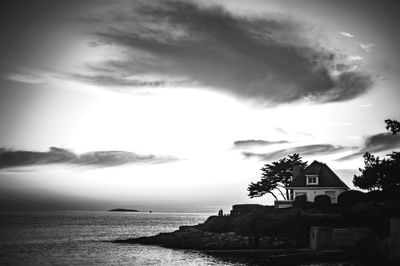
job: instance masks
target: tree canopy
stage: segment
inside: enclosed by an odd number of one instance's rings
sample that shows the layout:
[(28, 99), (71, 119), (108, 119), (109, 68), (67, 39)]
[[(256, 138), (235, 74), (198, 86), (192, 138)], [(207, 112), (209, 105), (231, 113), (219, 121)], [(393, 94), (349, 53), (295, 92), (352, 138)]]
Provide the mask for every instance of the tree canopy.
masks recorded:
[[(266, 194), (270, 194), (277, 200), (278, 198), (276, 192), (280, 194), (284, 200), (288, 200), (289, 196), (285, 188), (292, 180), (293, 172), (293, 167), (297, 165), (302, 169), (305, 169), (307, 166), (307, 162), (303, 162), (299, 154), (296, 153), (285, 158), (265, 164), (261, 169), (261, 180), (257, 182), (250, 184), (247, 189), (249, 192), (248, 196), (251, 198), (256, 197), (260, 197)], [(285, 193), (283, 193), (282, 189), (285, 189)]]
[[(400, 152), (393, 151), (387, 158), (382, 159), (373, 155), (368, 152), (364, 154), (364, 161), (365, 167), (359, 169), (361, 173), (360, 175), (355, 175), (353, 180), (353, 184), (361, 189), (376, 190), (396, 189), (400, 188)], [(386, 129), (390, 131), (394, 135), (400, 132), (400, 123), (395, 120), (391, 120), (387, 119), (389, 120), (385, 120), (386, 124)]]
[(400, 133), (400, 122), (399, 122), (395, 120), (392, 120), (389, 119), (385, 120), (386, 125), (386, 129), (390, 131), (394, 135), (398, 133)]

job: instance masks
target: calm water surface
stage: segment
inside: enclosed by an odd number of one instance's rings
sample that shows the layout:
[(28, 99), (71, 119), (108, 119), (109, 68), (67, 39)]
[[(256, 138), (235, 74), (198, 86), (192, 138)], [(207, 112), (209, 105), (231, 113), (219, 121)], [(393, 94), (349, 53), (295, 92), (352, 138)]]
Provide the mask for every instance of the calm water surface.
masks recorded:
[(236, 263), (231, 263), (194, 251), (175, 250), (153, 246), (118, 244), (107, 242), (111, 240), (153, 235), (162, 232), (169, 232), (177, 229), (181, 225), (193, 225), (204, 221), (211, 214), (130, 213), (91, 212), (61, 212), (57, 213), (51, 213), (8, 215), (0, 214), (0, 265), (240, 265)]

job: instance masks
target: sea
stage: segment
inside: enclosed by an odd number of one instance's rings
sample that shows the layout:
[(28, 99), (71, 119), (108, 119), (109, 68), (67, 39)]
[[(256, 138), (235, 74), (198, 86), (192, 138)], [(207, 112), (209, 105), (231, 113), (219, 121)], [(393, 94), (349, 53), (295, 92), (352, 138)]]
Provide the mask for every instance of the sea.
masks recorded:
[(192, 225), (204, 222), (210, 214), (202, 213), (170, 213), (118, 212), (99, 212), (63, 211), (63, 212), (19, 214), (0, 214), (0, 265), (241, 265), (237, 263), (232, 263), (215, 258), (196, 251), (177, 250), (153, 246), (113, 243), (112, 240), (154, 235), (163, 232), (171, 232), (178, 229), (182, 225)]
[[(125, 239), (153, 235), (163, 232), (171, 232), (178, 229), (182, 225), (194, 225), (205, 221), (212, 214), (208, 213), (176, 213), (112, 212), (61, 211), (59, 212), (52, 212), (16, 214), (0, 214), (0, 265), (22, 265), (26, 266), (33, 265), (254, 265), (252, 262), (223, 257), (217, 257), (193, 250), (179, 250), (147, 245), (112, 243), (112, 240)], [(303, 264), (304, 265), (355, 265), (350, 263), (318, 264)], [(256, 265), (266, 265), (261, 262)]]

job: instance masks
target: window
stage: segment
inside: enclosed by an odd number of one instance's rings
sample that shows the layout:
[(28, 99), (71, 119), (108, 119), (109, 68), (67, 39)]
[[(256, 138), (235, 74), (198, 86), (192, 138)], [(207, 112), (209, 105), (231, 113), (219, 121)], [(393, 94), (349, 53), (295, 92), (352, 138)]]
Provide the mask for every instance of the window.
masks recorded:
[(302, 195), (306, 195), (306, 192), (295, 192), (295, 197), (302, 196)]
[(306, 179), (307, 185), (318, 185), (318, 176), (316, 175), (306, 175)]
[(304, 199), (307, 200), (307, 193), (305, 192), (295, 192), (295, 196), (294, 200), (299, 200), (299, 197), (303, 197), (304, 195)]

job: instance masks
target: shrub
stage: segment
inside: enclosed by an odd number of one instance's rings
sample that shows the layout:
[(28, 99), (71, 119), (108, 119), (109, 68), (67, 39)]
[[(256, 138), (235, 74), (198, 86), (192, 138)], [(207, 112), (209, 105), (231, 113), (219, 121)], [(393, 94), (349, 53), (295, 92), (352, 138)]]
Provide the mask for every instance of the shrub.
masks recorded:
[(315, 207), (321, 208), (325, 208), (330, 206), (331, 204), (331, 198), (327, 195), (317, 195), (314, 200), (314, 203)]
[(400, 187), (398, 186), (394, 186), (392, 187), (386, 188), (382, 191), (384, 194), (385, 199), (388, 200), (392, 201), (396, 201), (400, 200)]
[(377, 190), (371, 191), (366, 194), (366, 201), (373, 202), (378, 202), (395, 201), (399, 201), (400, 199), (400, 188), (398, 187), (389, 187), (391, 188), (386, 188), (383, 190)]
[(293, 202), (293, 207), (302, 208), (306, 208), (311, 206), (309, 205), (313, 205), (312, 203), (307, 201), (307, 197), (305, 194), (303, 195), (296, 196), (294, 201)]
[(371, 191), (366, 194), (365, 193), (365, 197), (366, 201), (371, 202), (381, 202), (385, 201), (385, 196), (383, 192), (379, 190), (373, 190), (375, 191)]
[(366, 198), (364, 193), (360, 191), (354, 190), (347, 190), (349, 191), (342, 192), (338, 197), (338, 201), (339, 205), (344, 206), (350, 206), (356, 203), (365, 201)]

